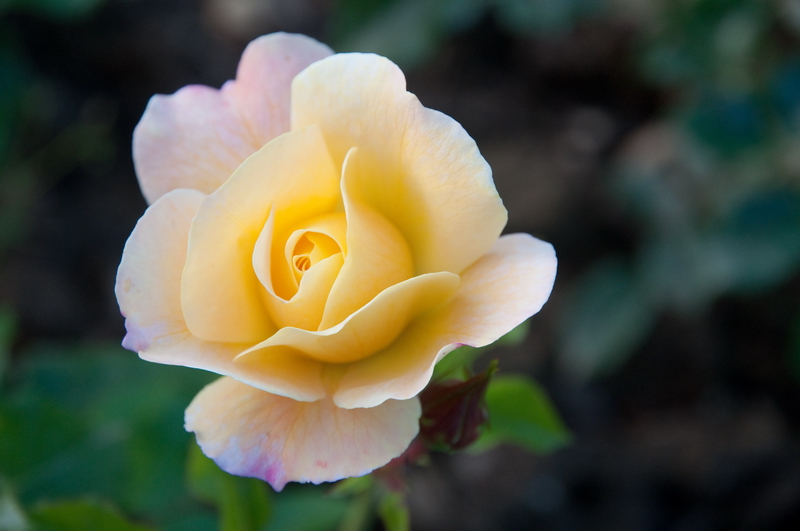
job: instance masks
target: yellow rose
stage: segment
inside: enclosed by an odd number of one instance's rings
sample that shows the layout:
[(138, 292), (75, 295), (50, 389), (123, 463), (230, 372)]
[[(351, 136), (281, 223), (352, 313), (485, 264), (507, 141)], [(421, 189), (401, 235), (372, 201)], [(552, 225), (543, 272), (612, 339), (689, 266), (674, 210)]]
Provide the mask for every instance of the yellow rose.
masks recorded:
[(279, 491), (288, 481), (323, 482), (367, 473), (401, 454), (418, 432), (419, 392), (428, 385), (435, 363), (459, 345), (481, 346), (492, 342), (540, 309), (550, 294), (557, 262), (551, 245), (521, 233), (499, 237), (508, 218), (485, 162), (473, 141), (455, 120), (422, 106), (406, 89), (402, 72), (386, 58), (369, 54), (332, 54), (326, 46), (304, 36), (273, 34), (254, 40), (245, 50), (235, 78), (219, 90), (188, 85), (171, 96), (153, 96), (134, 134), (134, 159), (141, 188), (150, 205), (127, 241), (118, 273), (116, 293), (128, 332), (122, 344), (149, 361), (200, 368), (225, 375), (201, 391), (186, 411), (186, 429), (195, 432), (202, 450), (229, 473), (263, 478)]

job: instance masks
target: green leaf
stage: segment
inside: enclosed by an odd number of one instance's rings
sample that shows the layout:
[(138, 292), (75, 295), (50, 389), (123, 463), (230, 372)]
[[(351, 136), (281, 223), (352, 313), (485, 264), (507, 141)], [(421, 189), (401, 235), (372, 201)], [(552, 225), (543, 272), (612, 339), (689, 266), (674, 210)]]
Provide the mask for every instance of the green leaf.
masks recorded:
[(448, 378), (465, 379), (472, 375), (471, 365), (480, 355), (494, 350), (499, 347), (507, 346), (511, 347), (521, 344), (528, 335), (529, 321), (525, 321), (490, 345), (478, 348), (464, 346), (456, 349), (445, 356), (435, 367), (432, 379), (436, 381)]
[(191, 494), (202, 501), (216, 505), (221, 497), (220, 486), (224, 480), (223, 477), (226, 473), (220, 469), (213, 461), (204, 455), (198, 445), (194, 442), (190, 442), (188, 450), (186, 470), (186, 482), (187, 488)]
[(190, 492), (200, 499), (216, 506), (219, 512), (219, 531), (258, 531), (265, 525), (269, 518), (271, 510), (270, 494), (264, 482), (256, 479), (233, 476), (223, 471), (210, 459), (205, 456), (196, 444), (191, 444), (187, 464), (187, 485)]
[(92, 500), (81, 500), (77, 501), (65, 501), (49, 504), (40, 505), (31, 512), (31, 519), (40, 531), (85, 531), (89, 530), (106, 531), (152, 531), (152, 528), (134, 524), (126, 520), (110, 507)]
[(512, 443), (537, 453), (548, 453), (567, 445), (571, 440), (571, 434), (565, 427), (545, 392), (531, 379), (518, 375), (511, 376), (497, 376), (492, 380), (486, 393), (486, 401), (489, 412), (489, 424), (472, 449), (481, 451), (501, 443)]
[(29, 531), (30, 525), (26, 516), (10, 486), (1, 476), (0, 479), (0, 531)]
[(278, 495), (274, 497), (272, 517), (264, 531), (332, 531), (336, 529), (344, 517), (349, 505), (348, 499), (325, 496), (325, 488), (310, 485), (290, 484)]
[(173, 518), (168, 522), (160, 525), (160, 531), (219, 531), (219, 526), (218, 517), (214, 512), (203, 510), (192, 512), (185, 512)]
[(436, 364), (432, 378), (433, 382), (449, 378), (464, 379), (471, 373), (471, 367), (476, 358), (482, 353), (480, 349), (465, 346), (456, 349), (452, 351)]
[(410, 521), (408, 508), (405, 501), (405, 497), (402, 493), (394, 492), (390, 492), (383, 496), (378, 508), (378, 513), (386, 531), (410, 531)]
[(189, 435), (183, 428), (183, 412), (197, 391), (214, 376), (199, 371), (147, 363), (116, 346), (83, 346), (71, 348), (41, 345), (20, 355), (21, 363), (9, 370), (7, 390), (0, 401), (0, 468), (14, 484), (24, 505), (31, 505), (42, 499), (74, 498), (97, 492), (113, 500), (126, 512), (144, 515), (166, 529), (208, 509), (188, 496), (183, 481)]
[(372, 489), (374, 484), (373, 477), (369, 474), (363, 476), (347, 478), (336, 483), (329, 493), (330, 496), (337, 497), (345, 497), (363, 493)]
[(372, 500), (373, 496), (371, 491), (367, 491), (350, 497), (347, 509), (337, 527), (337, 531), (364, 531), (372, 528), (372, 524), (374, 520), (374, 512)]

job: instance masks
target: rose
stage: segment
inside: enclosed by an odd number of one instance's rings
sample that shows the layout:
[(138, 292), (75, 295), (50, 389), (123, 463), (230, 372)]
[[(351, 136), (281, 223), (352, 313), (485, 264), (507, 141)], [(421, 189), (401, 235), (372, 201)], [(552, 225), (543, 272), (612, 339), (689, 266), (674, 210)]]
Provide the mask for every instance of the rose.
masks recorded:
[(229, 473), (263, 478), (279, 491), (289, 481), (323, 482), (367, 473), (402, 453), (419, 431), (419, 393), (430, 380), (435, 363), (459, 345), (486, 346), (540, 309), (550, 294), (557, 262), (551, 246), (525, 234), (500, 236), (507, 214), (492, 182), (490, 170), (473, 141), (453, 119), (422, 106), (405, 88), (403, 73), (387, 59), (369, 54), (332, 54), (328, 48), (306, 37), (274, 33), (253, 41), (244, 52), (235, 79), (218, 90), (190, 85), (170, 96), (153, 96), (134, 134), (134, 161), (141, 188), (150, 205), (126, 242), (115, 288), (128, 333), (122, 344), (149, 361), (200, 368), (225, 375), (201, 391), (186, 411), (186, 429), (195, 432), (202, 450)]

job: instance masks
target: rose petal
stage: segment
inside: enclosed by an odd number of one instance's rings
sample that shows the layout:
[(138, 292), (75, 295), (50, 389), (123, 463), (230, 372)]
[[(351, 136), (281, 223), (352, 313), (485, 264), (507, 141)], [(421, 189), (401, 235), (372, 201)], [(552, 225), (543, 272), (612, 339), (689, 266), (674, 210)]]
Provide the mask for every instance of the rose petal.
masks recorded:
[(418, 432), (418, 421), (421, 411), (418, 399), (399, 401), (388, 400), (375, 409), (338, 409), (329, 399), (310, 403), (291, 400), (261, 391), (229, 378), (221, 378), (204, 388), (195, 398), (185, 413), (186, 430), (196, 432), (198, 443), (205, 454), (215, 460), (222, 469), (232, 474), (263, 479), (279, 491), (290, 481), (318, 483), (363, 475), (385, 464), (402, 453)]
[(189, 227), (205, 195), (195, 190), (175, 190), (163, 196), (147, 209), (136, 225), (125, 245), (115, 284), (115, 292), (128, 333), (123, 341), (123, 346), (134, 351), (145, 351), (154, 340), (172, 331), (185, 329), (185, 323), (181, 310), (179, 286), (186, 255)]
[(234, 358), (249, 345), (205, 342), (193, 337), (187, 328), (181, 312), (180, 281), (186, 257), (189, 228), (204, 196), (195, 190), (174, 190), (164, 195), (146, 210), (126, 243), (117, 276), (115, 290), (128, 333), (123, 342), (123, 346), (138, 353), (145, 360), (161, 363), (199, 368), (236, 377), (266, 390), (299, 400), (316, 400), (326, 395), (322, 382), (322, 365), (287, 349), (272, 351), (266, 363), (269, 369), (233, 363)]
[(248, 44), (238, 65), (235, 82), (227, 82), (222, 91), (230, 91), (226, 95), (238, 112), (238, 116), (250, 134), (261, 141), (261, 145), (290, 130), (290, 91), (293, 78), (309, 65), (334, 53), (329, 47), (304, 35), (279, 32), (261, 36)]
[(386, 289), (368, 304), (335, 327), (317, 332), (292, 328), (282, 328), (265, 341), (243, 352), (236, 361), (265, 364), (260, 358), (263, 354), (269, 355), (273, 348), (290, 347), (316, 360), (331, 363), (347, 363), (361, 359), (388, 346), (414, 318), (447, 302), (459, 285), (459, 276), (448, 272), (438, 272), (416, 277)]
[(407, 243), (400, 232), (378, 212), (363, 203), (358, 195), (352, 192), (353, 181), (364, 177), (361, 173), (367, 170), (362, 166), (358, 149), (354, 148), (349, 152), (343, 165), (341, 187), (347, 221), (347, 252), (343, 267), (331, 289), (320, 326), (323, 330), (334, 326), (366, 304), (385, 289), (410, 278), (413, 274), (413, 260)]
[(138, 179), (146, 200), (151, 203), (170, 190), (181, 188), (192, 188), (208, 194), (220, 186), (245, 159), (270, 140), (289, 130), (289, 88), (293, 77), (308, 65), (332, 53), (329, 48), (305, 36), (279, 33), (261, 37), (248, 45), (239, 64), (236, 81), (230, 81), (219, 90), (197, 85), (184, 87), (171, 96), (159, 95), (153, 96), (133, 134), (133, 155)]
[(493, 342), (539, 310), (549, 296), (555, 279), (556, 259), (552, 246), (526, 234), (513, 234), (500, 238), (491, 251), (463, 273), (458, 291), (445, 308), (428, 318), (414, 321), (387, 349), (363, 360), (351, 364), (341, 379), (333, 397), (337, 406), (346, 408), (373, 407), (388, 399), (406, 399), (417, 395), (429, 381), (436, 362), (460, 345), (483, 346)]
[[(304, 229), (327, 235), (336, 242), (341, 252), (322, 260), (306, 272), (299, 286), (295, 287), (287, 258), (277, 251), (283, 238), (274, 234), (275, 214), (271, 214), (256, 242), (253, 254), (253, 268), (260, 282), (266, 288), (262, 292), (262, 299), (272, 320), (278, 327), (291, 326), (311, 330), (318, 329), (330, 290), (343, 264), (343, 253), (347, 251), (346, 238), (346, 220), (343, 212), (337, 212), (302, 223)], [(277, 295), (284, 294), (287, 298)]]
[(275, 230), (279, 232), (282, 221), (290, 225), (300, 219), (318, 216), (330, 212), (339, 201), (338, 178), (318, 129), (311, 126), (278, 137), (246, 160), (223, 186), (203, 200), (190, 231), (188, 252), (181, 285), (181, 298), (184, 317), (188, 327), (194, 336), (207, 341), (246, 343), (254, 344), (263, 340), (275, 331), (261, 298), (262, 287), (253, 268), (253, 254), (256, 242), (272, 210), (275, 217)]
[(323, 365), (302, 355), (290, 348), (274, 349), (266, 354), (259, 365), (235, 363), (234, 359), (246, 347), (240, 344), (204, 342), (194, 337), (185, 329), (181, 332), (175, 332), (157, 339), (145, 350), (138, 353), (142, 359), (157, 363), (203, 369), (225, 376), (230, 376), (248, 385), (264, 391), (299, 401), (310, 402), (324, 398), (327, 394), (323, 379)]
[(280, 328), (289, 326), (309, 330), (317, 330), (321, 321), (328, 294), (338, 275), (343, 263), (342, 253), (338, 253), (321, 261), (306, 272), (295, 295), (288, 302), (270, 293), (265, 293), (263, 299), (272, 320)]
[(363, 201), (379, 212), (398, 228), (410, 245), (417, 273), (444, 271), (459, 273), (492, 248), (506, 222), (507, 214), (493, 184), (490, 167), (481, 156), (474, 142), (457, 122), (440, 113), (423, 107), (414, 95), (406, 92), (404, 76), (398, 67), (385, 58), (369, 54), (338, 54), (317, 62), (299, 74), (292, 83), (292, 129), (316, 123), (321, 129), (336, 165), (342, 163), (349, 149), (357, 147), (365, 170), (351, 183)]
[[(294, 258), (300, 242), (304, 240), (314, 248), (309, 251), (308, 260), (311, 265), (323, 259), (338, 253), (347, 254), (347, 220), (344, 212), (334, 212), (302, 223), (302, 226), (293, 231), (286, 241), (284, 248), (284, 263), (292, 269), (292, 275), (299, 285), (300, 279), (304, 275), (294, 265)], [(274, 253), (273, 260), (280, 261), (280, 253)]]

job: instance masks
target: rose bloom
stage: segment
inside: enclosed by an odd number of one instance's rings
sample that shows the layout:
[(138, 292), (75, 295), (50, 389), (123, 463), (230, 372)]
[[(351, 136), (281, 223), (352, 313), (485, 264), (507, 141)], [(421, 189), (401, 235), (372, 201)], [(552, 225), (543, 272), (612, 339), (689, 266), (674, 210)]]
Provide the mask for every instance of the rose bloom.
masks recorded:
[(419, 431), (420, 404), (417, 395), (428, 385), (435, 363), (460, 345), (488, 345), (539, 310), (548, 297), (555, 277), (556, 259), (551, 245), (524, 234), (500, 235), (508, 216), (476, 144), (454, 119), (425, 107), (406, 89), (403, 73), (388, 59), (370, 54), (333, 54), (329, 48), (303, 35), (271, 34), (252, 41), (244, 52), (235, 78), (220, 89), (190, 85), (169, 96), (154, 95), (133, 135), (135, 170), (148, 207), (125, 245), (116, 283), (116, 293), (127, 330), (123, 345), (148, 361), (199, 368), (224, 375), (201, 391), (185, 412), (186, 429), (195, 433), (201, 449), (228, 473), (265, 479), (278, 491), (289, 481), (317, 483), (366, 474), (401, 454)]

